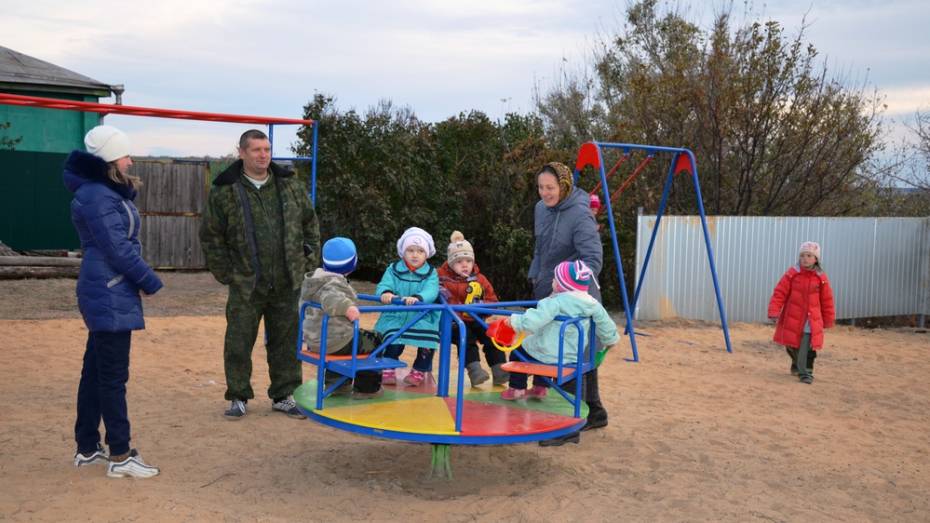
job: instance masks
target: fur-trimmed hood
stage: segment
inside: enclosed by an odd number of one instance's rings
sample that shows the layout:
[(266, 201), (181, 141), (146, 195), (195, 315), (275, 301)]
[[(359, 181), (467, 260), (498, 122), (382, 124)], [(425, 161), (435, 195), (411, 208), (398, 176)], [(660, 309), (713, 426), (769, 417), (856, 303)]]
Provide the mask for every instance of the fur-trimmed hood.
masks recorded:
[[(212, 184), (217, 186), (224, 185), (231, 185), (237, 181), (243, 169), (243, 162), (241, 159), (236, 161), (216, 177)], [(284, 178), (294, 176), (294, 172), (283, 167), (271, 161), (269, 168), (274, 176)]]
[(132, 187), (112, 181), (107, 174), (110, 165), (101, 158), (86, 152), (78, 150), (73, 150), (65, 161), (63, 172), (63, 180), (65, 187), (74, 194), (84, 183), (99, 183), (106, 186), (126, 199), (134, 200), (138, 193)]

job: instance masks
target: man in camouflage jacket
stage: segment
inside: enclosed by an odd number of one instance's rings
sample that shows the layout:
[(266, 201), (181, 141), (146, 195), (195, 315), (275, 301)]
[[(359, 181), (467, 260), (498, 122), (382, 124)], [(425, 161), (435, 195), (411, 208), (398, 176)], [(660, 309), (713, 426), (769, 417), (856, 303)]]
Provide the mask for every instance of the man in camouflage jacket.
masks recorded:
[(232, 403), (224, 415), (233, 420), (245, 415), (247, 401), (255, 396), (251, 387), (251, 354), (257, 335), (259, 322), (264, 318), (267, 341), (267, 356), (271, 381), (267, 394), (273, 401), (273, 409), (295, 417), (302, 417), (292, 397), (293, 390), (302, 383), (301, 365), (295, 354), (298, 326), (297, 302), (304, 275), (319, 264), (320, 241), (317, 217), (304, 188), (294, 173), (272, 162), (270, 142), (262, 131), (250, 130), (243, 134), (239, 143), (239, 160), (215, 178), (211, 189), (200, 232), (201, 243), (209, 270), (220, 283), (230, 286), (226, 310), (227, 324), (224, 347), (224, 362), (227, 387), (225, 398)]

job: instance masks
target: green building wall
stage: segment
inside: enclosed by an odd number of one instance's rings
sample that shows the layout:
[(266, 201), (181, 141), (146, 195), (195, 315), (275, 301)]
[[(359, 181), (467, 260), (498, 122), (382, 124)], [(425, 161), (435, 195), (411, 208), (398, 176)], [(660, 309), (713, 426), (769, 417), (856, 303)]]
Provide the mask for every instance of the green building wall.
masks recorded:
[[(0, 241), (17, 250), (75, 249), (79, 247), (78, 239), (70, 220), (70, 207), (71, 195), (64, 186), (62, 180), (62, 166), (68, 154), (75, 149), (83, 149), (83, 138), (87, 131), (100, 123), (100, 116), (96, 113), (5, 105), (0, 105), (0, 123), (10, 122), (9, 128), (0, 129), (0, 135), (14, 140), (21, 138), (14, 146), (14, 150), (0, 150)], [(98, 97), (71, 93), (15, 91), (15, 94), (92, 102), (98, 102)]]
[[(100, 122), (100, 117), (97, 113), (7, 105), (0, 105), (0, 123), (9, 122), (10, 128), (0, 129), (0, 136), (12, 139), (22, 138), (15, 146), (16, 151), (53, 152), (67, 153), (74, 149), (83, 147), (83, 138), (86, 133)], [(99, 98), (92, 96), (59, 93), (16, 91), (15, 94), (30, 96), (39, 96), (96, 103)]]

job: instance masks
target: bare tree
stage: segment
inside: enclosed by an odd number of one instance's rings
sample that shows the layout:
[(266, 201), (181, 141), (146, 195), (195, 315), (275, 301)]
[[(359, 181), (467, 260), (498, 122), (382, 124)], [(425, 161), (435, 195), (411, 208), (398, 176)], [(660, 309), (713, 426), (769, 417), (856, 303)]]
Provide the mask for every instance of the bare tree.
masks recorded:
[[(591, 107), (574, 113), (604, 120), (588, 126), (605, 134), (601, 139), (689, 147), (696, 151), (703, 184), (703, 194), (709, 213), (735, 215), (856, 214), (866, 193), (856, 189), (874, 181), (867, 162), (883, 149), (881, 116), (884, 106), (878, 93), (868, 91), (865, 85), (849, 88), (842, 80), (830, 76), (825, 65), (818, 65), (816, 48), (805, 41), (804, 27), (791, 39), (777, 21), (753, 21), (734, 29), (729, 11), (719, 13), (710, 29), (702, 29), (673, 9), (660, 15), (657, 0), (642, 0), (628, 7), (625, 26), (613, 36), (603, 39), (595, 53), (596, 86), (592, 90), (593, 101), (566, 103), (585, 93), (576, 83), (564, 81), (540, 101), (540, 109), (549, 130), (571, 131), (571, 127), (557, 123), (563, 107)], [(670, 210), (693, 210), (693, 195), (685, 188), (672, 197)], [(651, 176), (637, 196), (655, 198), (662, 176)], [(578, 133), (578, 143), (589, 138)]]

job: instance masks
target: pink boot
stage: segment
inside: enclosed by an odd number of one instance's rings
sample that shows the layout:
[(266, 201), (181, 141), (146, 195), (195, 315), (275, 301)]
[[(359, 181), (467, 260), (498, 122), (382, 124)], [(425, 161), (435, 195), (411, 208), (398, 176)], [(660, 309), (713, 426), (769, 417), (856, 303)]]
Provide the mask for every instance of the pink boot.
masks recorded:
[(527, 393), (526, 389), (522, 389), (508, 388), (501, 393), (501, 400), (513, 401), (521, 399), (525, 397)]
[(546, 398), (548, 391), (547, 387), (537, 385), (532, 387), (527, 393), (527, 398), (537, 400), (542, 400)]
[(396, 374), (394, 369), (386, 369), (382, 371), (382, 385), (396, 385)]
[(416, 369), (412, 369), (408, 375), (403, 380), (406, 385), (411, 386), (418, 386), (422, 384), (425, 379), (425, 373)]

